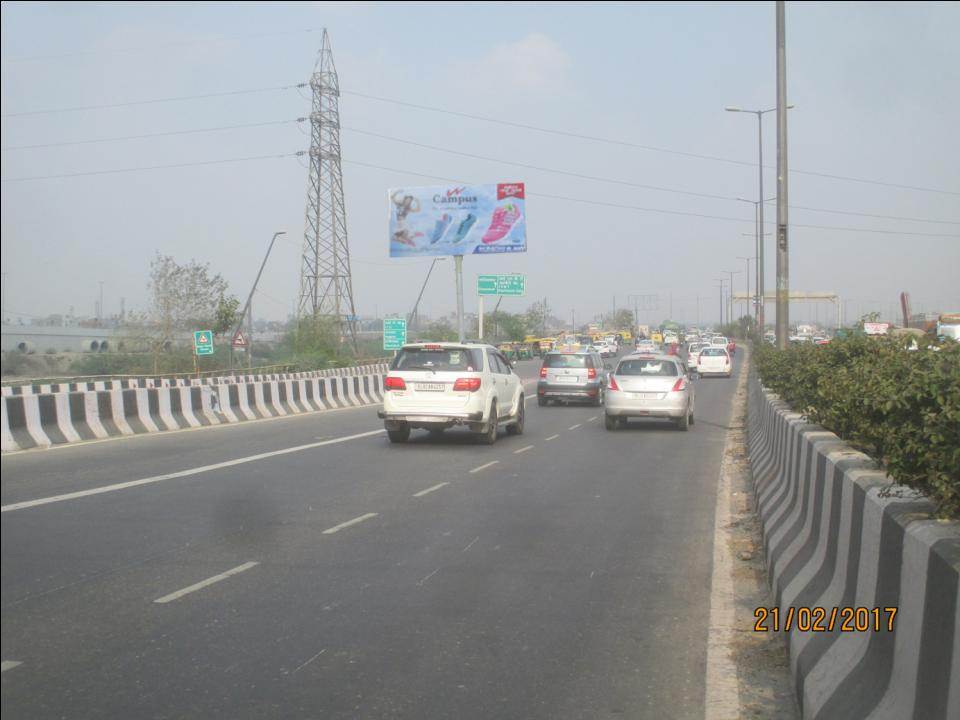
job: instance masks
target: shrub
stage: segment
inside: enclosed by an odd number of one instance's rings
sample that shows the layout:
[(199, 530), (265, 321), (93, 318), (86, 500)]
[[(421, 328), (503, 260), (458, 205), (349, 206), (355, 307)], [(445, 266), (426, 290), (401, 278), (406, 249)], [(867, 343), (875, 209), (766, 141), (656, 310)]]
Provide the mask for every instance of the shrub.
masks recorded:
[(960, 517), (960, 345), (950, 341), (938, 347), (921, 337), (916, 350), (907, 350), (914, 338), (851, 337), (820, 346), (803, 344), (780, 351), (761, 343), (756, 350), (757, 370), (763, 382), (793, 408), (881, 462), (895, 482), (918, 489), (929, 495), (944, 516)]

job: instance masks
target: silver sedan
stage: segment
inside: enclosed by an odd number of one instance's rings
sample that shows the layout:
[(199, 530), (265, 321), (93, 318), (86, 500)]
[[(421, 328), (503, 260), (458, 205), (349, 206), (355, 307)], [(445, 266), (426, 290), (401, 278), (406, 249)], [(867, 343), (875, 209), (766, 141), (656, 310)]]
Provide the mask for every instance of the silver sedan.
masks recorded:
[(676, 422), (679, 429), (686, 431), (694, 423), (695, 393), (692, 380), (695, 375), (689, 373), (677, 356), (645, 354), (632, 354), (621, 359), (615, 371), (609, 374), (604, 400), (605, 408), (605, 426), (607, 430), (614, 430), (624, 425), (629, 418), (668, 418)]

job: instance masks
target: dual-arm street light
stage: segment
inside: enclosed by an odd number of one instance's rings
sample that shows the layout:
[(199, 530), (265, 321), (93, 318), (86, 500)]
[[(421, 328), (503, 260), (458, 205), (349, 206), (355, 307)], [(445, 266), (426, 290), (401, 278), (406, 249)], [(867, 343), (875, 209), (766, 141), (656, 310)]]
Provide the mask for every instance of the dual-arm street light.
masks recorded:
[(750, 314), (749, 304), (751, 300), (750, 291), (750, 279), (749, 266), (750, 262), (756, 260), (756, 256), (737, 256), (737, 259), (745, 261), (746, 267), (745, 275), (746, 281), (746, 302), (748, 303), (747, 312), (748, 317)]
[[(758, 120), (758, 174), (759, 188), (757, 205), (758, 219), (758, 224), (761, 229), (764, 227), (763, 214), (763, 169), (762, 136), (762, 116), (767, 113), (775, 111), (776, 107), (762, 110), (745, 109), (734, 106), (728, 106), (724, 109), (729, 112), (741, 112), (755, 114)], [(764, 262), (763, 243), (759, 242), (758, 260), (759, 274), (758, 293), (762, 299), (765, 291), (764, 272), (763, 273)], [(760, 327), (763, 328), (764, 316), (763, 302), (761, 302), (759, 321)], [(795, 105), (788, 105), (786, 109), (791, 109)]]
[(719, 323), (722, 328), (724, 321), (724, 295), (723, 291), (726, 280), (722, 278), (717, 278), (713, 281), (719, 282), (720, 296), (720, 319)]

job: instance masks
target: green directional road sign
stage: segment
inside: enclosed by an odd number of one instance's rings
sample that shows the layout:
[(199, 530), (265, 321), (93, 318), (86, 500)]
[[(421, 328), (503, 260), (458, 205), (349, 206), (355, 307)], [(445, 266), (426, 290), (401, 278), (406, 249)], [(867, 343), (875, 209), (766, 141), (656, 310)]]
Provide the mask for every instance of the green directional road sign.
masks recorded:
[(214, 354), (213, 335), (212, 331), (206, 330), (202, 331), (194, 331), (194, 339), (195, 355), (210, 355)]
[(401, 318), (385, 318), (383, 321), (383, 350), (398, 350), (407, 342), (407, 324), (405, 319)]
[(480, 296), (523, 296), (525, 293), (525, 276), (517, 274), (505, 274), (503, 275), (479, 275), (477, 283), (477, 294)]

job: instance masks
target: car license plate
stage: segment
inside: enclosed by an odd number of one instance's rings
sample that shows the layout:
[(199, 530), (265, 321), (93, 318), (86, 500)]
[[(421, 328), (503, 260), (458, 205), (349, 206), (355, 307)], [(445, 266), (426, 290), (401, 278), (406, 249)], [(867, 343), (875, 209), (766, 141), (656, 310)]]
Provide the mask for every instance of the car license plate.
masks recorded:
[(563, 376), (557, 376), (556, 381), (562, 383), (576, 383), (579, 379), (575, 376), (561, 375)]
[(648, 392), (638, 392), (630, 394), (637, 399), (660, 399), (661, 395), (660, 393)]
[(445, 391), (446, 387), (445, 383), (416, 383), (414, 388), (418, 391), (439, 392)]

